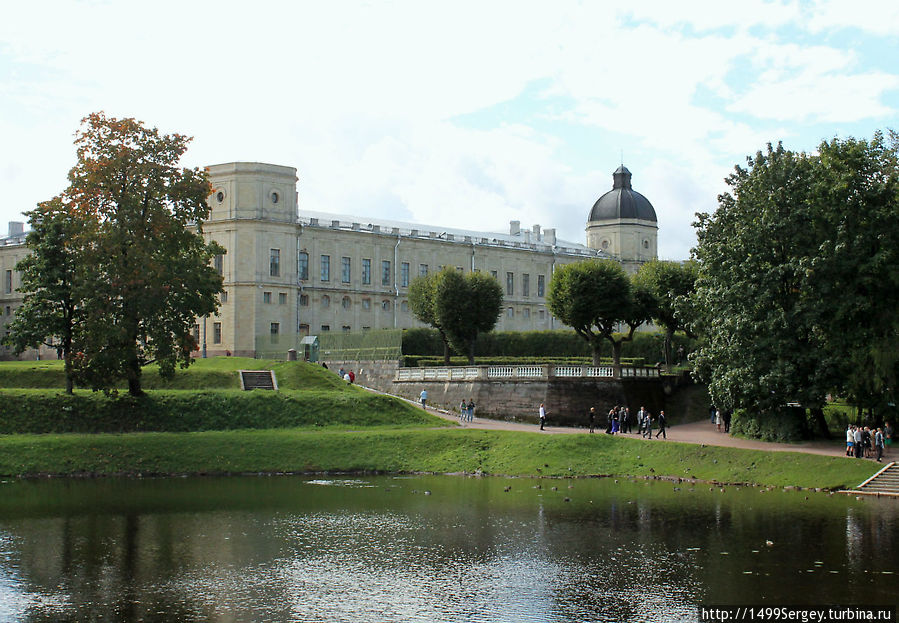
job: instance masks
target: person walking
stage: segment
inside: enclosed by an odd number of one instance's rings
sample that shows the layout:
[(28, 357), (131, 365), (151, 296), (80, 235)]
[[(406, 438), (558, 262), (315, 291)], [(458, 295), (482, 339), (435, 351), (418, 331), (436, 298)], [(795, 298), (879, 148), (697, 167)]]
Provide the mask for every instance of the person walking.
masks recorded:
[(539, 409), (540, 431), (544, 430), (545, 425), (547, 416), (545, 407), (544, 403), (540, 403)]
[(467, 406), (468, 414), (468, 421), (471, 422), (473, 421), (473, 416), (475, 409), (475, 404), (472, 397), (471, 397)]
[(733, 412), (732, 409), (728, 408), (723, 411), (724, 431), (727, 434), (729, 434), (730, 426)]
[(646, 410), (644, 421), (644, 430), (645, 432), (643, 436), (648, 439), (652, 439), (652, 424), (653, 420), (650, 412)]
[(886, 452), (892, 445), (893, 439), (893, 429), (890, 422), (886, 421), (884, 425), (883, 431), (885, 447), (884, 451)]
[(879, 428), (875, 430), (874, 439), (874, 445), (876, 456), (876, 461), (881, 463), (884, 449), (884, 438), (882, 430)]
[(630, 433), (631, 423), (631, 419), (629, 409), (628, 407), (624, 407), (620, 419), (620, 427), (622, 433)]
[(850, 424), (847, 429), (846, 434), (846, 457), (852, 457), (854, 448), (854, 426)]
[(639, 434), (643, 435), (644, 431), (646, 411), (645, 412), (645, 407), (641, 406), (637, 414), (638, 432)]
[(854, 444), (855, 458), (863, 458), (863, 434), (861, 426), (857, 426), (854, 432)]
[(462, 398), (460, 405), (459, 418), (460, 422), (465, 422), (467, 419), (467, 402)]
[(428, 394), (426, 389), (423, 389), (420, 394), (420, 399), (421, 405), (423, 409), (427, 409), (426, 404), (428, 398)]
[(663, 439), (667, 439), (666, 434), (666, 430), (667, 422), (666, 417), (664, 411), (660, 411), (657, 422), (658, 422), (658, 430), (655, 436), (657, 438), (661, 433)]
[(718, 432), (721, 432), (722, 422), (723, 424), (723, 419), (722, 414), (720, 409), (716, 410), (715, 418), (715, 422), (717, 427)]
[(591, 406), (588, 412), (589, 433), (595, 433), (595, 419), (596, 415), (595, 408)]

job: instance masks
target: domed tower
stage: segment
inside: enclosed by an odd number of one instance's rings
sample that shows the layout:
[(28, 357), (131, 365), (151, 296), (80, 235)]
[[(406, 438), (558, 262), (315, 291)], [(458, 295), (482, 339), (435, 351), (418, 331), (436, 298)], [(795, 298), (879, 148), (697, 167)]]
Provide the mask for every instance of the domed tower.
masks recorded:
[(588, 247), (604, 251), (619, 258), (626, 271), (633, 273), (644, 263), (657, 257), (657, 232), (658, 228), (655, 210), (649, 200), (641, 194), (633, 190), (631, 184), (631, 172), (622, 165), (613, 174), (613, 189), (600, 197), (593, 206), (586, 227)]

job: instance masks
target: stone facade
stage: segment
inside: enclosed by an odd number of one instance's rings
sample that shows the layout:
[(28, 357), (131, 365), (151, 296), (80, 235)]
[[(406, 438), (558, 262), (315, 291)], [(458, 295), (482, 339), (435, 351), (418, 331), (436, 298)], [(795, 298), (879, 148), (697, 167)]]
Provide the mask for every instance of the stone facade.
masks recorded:
[[(213, 191), (209, 199), (211, 214), (203, 229), (205, 238), (219, 242), (228, 252), (213, 261), (225, 280), (219, 313), (197, 320), (193, 333), (207, 356), (230, 354), (253, 356), (267, 344), (291, 344), (291, 339), (327, 331), (351, 331), (422, 326), (410, 313), (407, 297), (408, 286), (415, 277), (449, 266), (462, 272), (481, 271), (497, 277), (506, 298), (496, 330), (541, 330), (561, 327), (548, 310), (545, 297), (556, 266), (591, 258), (614, 258), (626, 264), (655, 257), (655, 235), (650, 252), (640, 251), (643, 234), (631, 233), (632, 222), (589, 223), (617, 233), (612, 255), (599, 247), (588, 234), (588, 245), (557, 239), (555, 229), (521, 228), (519, 221), (511, 221), (508, 233), (492, 233), (310, 212), (299, 209), (296, 168), (258, 163), (237, 162), (208, 166)], [(21, 223), (12, 223), (9, 237), (0, 239), (0, 274), (4, 279), (0, 293), (0, 321), (5, 326), (22, 300), (15, 265), (27, 252)], [(53, 349), (45, 349), (43, 356), (55, 356)], [(0, 349), (0, 357), (11, 353)]]

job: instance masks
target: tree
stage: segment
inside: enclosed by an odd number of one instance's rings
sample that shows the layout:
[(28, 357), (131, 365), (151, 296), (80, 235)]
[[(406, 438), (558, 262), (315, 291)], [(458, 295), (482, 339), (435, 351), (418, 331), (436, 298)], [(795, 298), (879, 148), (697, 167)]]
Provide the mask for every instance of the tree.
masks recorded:
[(463, 275), (449, 268), (438, 274), (435, 300), (437, 316), (456, 350), (467, 356), (470, 365), (474, 365), (475, 345), (479, 333), (489, 333), (495, 326), (502, 309), (503, 301), (502, 289), (496, 279), (486, 274), (471, 272)]
[(56, 347), (64, 359), (67, 393), (72, 394), (75, 379), (74, 360), (77, 333), (82, 323), (84, 299), (88, 292), (84, 289), (85, 274), (90, 268), (85, 256), (85, 246), (96, 231), (97, 221), (64, 203), (60, 196), (40, 204), (28, 214), (31, 229), (25, 241), (30, 252), (15, 267), (21, 273), (23, 301), (9, 327), (9, 335), (6, 341), (18, 355), (28, 348), (38, 348), (42, 345)]
[(420, 321), (437, 329), (444, 346), (444, 365), (450, 365), (450, 343), (449, 338), (440, 321), (437, 313), (436, 298), (437, 273), (416, 277), (410, 284), (408, 294), (408, 299), (411, 312)]
[(94, 241), (85, 253), (90, 269), (85, 278), (86, 294), (83, 304), (82, 356), (76, 361), (79, 379), (96, 389), (109, 389), (117, 379), (126, 378), (131, 395), (141, 395), (141, 366), (155, 360), (163, 377), (172, 376), (176, 365), (188, 366), (196, 346), (190, 332), (196, 317), (216, 312), (222, 279), (210, 265), (211, 257), (225, 251), (216, 243), (206, 244), (202, 237), (202, 223), (210, 213), (206, 200), (212, 190), (205, 172), (176, 166), (191, 139), (178, 134), (164, 135), (131, 118), (114, 119), (97, 112), (85, 118), (76, 136), (77, 162), (69, 174), (70, 183), (63, 200), (99, 223)]
[[(635, 288), (621, 266), (613, 260), (588, 260), (562, 266), (556, 270), (550, 282), (547, 298), (549, 309), (560, 320), (574, 329), (592, 348), (594, 365), (600, 365), (600, 348), (603, 340), (610, 342), (613, 349), (613, 365), (620, 376), (621, 343), (632, 340), (636, 328), (648, 318), (649, 293), (643, 288)], [(625, 324), (628, 328), (627, 333), (615, 334), (620, 324)]]
[(694, 261), (678, 262), (653, 260), (642, 265), (634, 277), (635, 283), (644, 288), (651, 294), (650, 316), (665, 332), (664, 348), (666, 365), (670, 367), (672, 363), (672, 340), (675, 333), (687, 329), (689, 319), (688, 312), (689, 298), (694, 290), (697, 276), (697, 265)]
[(848, 392), (859, 400), (874, 399), (894, 384), (897, 370), (894, 353), (899, 327), (893, 310), (899, 301), (899, 172), (895, 134), (888, 143), (879, 133), (873, 141), (841, 140), (822, 143), (815, 155), (789, 152), (779, 145), (749, 159), (747, 168), (737, 168), (727, 181), (734, 191), (719, 196), (719, 209), (712, 215), (698, 214), (698, 245), (694, 252), (701, 266), (693, 303), (704, 342), (695, 355), (697, 373), (707, 381), (715, 402), (744, 408), (756, 419), (783, 412), (786, 404), (796, 402), (810, 409), (820, 431), (826, 433), (822, 410), (827, 394)]
[(419, 320), (437, 329), (444, 343), (444, 361), (447, 366), (450, 361), (450, 346), (468, 357), (470, 365), (474, 363), (474, 347), (479, 333), (489, 332), (494, 328), (502, 307), (503, 297), (501, 288), (493, 277), (474, 272), (464, 275), (451, 268), (446, 268), (438, 273), (416, 278), (410, 285), (409, 294), (410, 309)]

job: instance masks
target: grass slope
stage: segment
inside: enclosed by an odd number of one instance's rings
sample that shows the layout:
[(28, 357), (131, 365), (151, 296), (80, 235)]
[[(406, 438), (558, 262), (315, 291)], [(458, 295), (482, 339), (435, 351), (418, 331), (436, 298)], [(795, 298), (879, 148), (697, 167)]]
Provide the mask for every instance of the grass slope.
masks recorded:
[(662, 476), (735, 483), (832, 488), (858, 485), (876, 469), (870, 462), (805, 454), (761, 451), (584, 435), (543, 436), (535, 433), (453, 429), (449, 430), (416, 429), (341, 431), (280, 430), (82, 435), (16, 435), (0, 437), (0, 474), (8, 476), (43, 474), (90, 474), (94, 475), (341, 471), (417, 472), (482, 472), (486, 474), (526, 476), (578, 476), (609, 475)]

